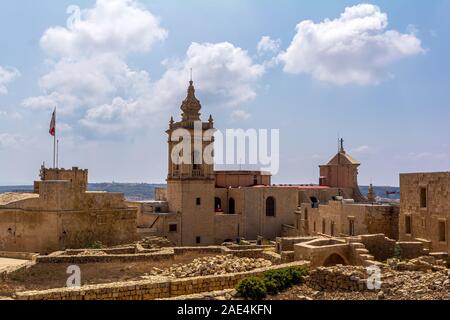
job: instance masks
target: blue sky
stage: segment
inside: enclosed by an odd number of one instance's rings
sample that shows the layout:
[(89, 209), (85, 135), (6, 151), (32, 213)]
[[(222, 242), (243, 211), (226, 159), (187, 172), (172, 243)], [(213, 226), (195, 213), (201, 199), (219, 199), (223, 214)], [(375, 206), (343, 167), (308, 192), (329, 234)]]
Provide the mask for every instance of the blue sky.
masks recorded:
[[(94, 1), (22, 1), (0, 3), (0, 107), (0, 185), (29, 184), (36, 178), (41, 162), (51, 163), (52, 141), (47, 131), (53, 103), (58, 104), (61, 146), (61, 166), (78, 166), (90, 169), (90, 181), (164, 182), (167, 158), (165, 130), (171, 115), (177, 116), (189, 77), (187, 70), (193, 66), (198, 98), (202, 101), (204, 117), (213, 114), (217, 128), (249, 128), (280, 129), (280, 171), (274, 178), (275, 183), (318, 183), (318, 165), (327, 162), (337, 150), (337, 135), (344, 137), (347, 150), (361, 162), (360, 184), (397, 185), (399, 172), (448, 171), (450, 156), (449, 126), (450, 50), (450, 1), (373, 1), (362, 11), (352, 11), (361, 1), (200, 1), (115, 0), (110, 2), (125, 10), (109, 11)], [(75, 4), (83, 10), (83, 28), (73, 31), (66, 28), (67, 7)], [(328, 36), (336, 31), (336, 37), (359, 45), (351, 51), (340, 48), (336, 39)], [(361, 15), (371, 19), (336, 21), (347, 9), (350, 16)], [(309, 29), (295, 29), (299, 22), (310, 20)], [(271, 46), (256, 47), (264, 35)], [(320, 50), (319, 45), (338, 50), (333, 54)], [(316, 38), (305, 38), (306, 30), (312, 30)], [(353, 32), (353, 28), (366, 28), (363, 33)], [(107, 41), (103, 42), (94, 37), (100, 33)], [(113, 31), (116, 25), (122, 32)]]

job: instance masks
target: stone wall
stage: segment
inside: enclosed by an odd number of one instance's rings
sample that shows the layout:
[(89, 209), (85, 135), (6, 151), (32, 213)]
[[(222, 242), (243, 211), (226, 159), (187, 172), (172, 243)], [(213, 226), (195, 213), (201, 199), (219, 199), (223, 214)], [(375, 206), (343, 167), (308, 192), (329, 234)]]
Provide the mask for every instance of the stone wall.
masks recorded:
[[(401, 174), (400, 178), (401, 200), (400, 204), (401, 210), (399, 222), (400, 236), (400, 241), (429, 241), (431, 251), (436, 252), (450, 252), (449, 238), (450, 238), (449, 224), (450, 216), (450, 172), (438, 172), (436, 173), (421, 173)], [(425, 193), (426, 206), (422, 207), (421, 201), (421, 188)], [(406, 227), (406, 218), (410, 223), (409, 231)], [(439, 225), (444, 226), (443, 234), (442, 236)], [(444, 236), (445, 239), (440, 238)]]
[(399, 207), (394, 205), (360, 204), (351, 204), (340, 201), (331, 201), (326, 205), (321, 205), (317, 208), (311, 208), (311, 204), (302, 204), (300, 214), (297, 214), (299, 235), (306, 236), (313, 236), (320, 233), (332, 236), (347, 236), (351, 235), (350, 225), (353, 225), (353, 235), (378, 234), (383, 234), (392, 239), (398, 239), (398, 227)]
[(316, 290), (323, 291), (363, 291), (367, 289), (367, 272), (365, 268), (361, 267), (354, 267), (336, 266), (338, 267), (328, 268), (320, 267), (312, 270), (307, 280), (308, 285)]
[(396, 241), (390, 239), (386, 237), (382, 234), (378, 234), (376, 235), (364, 235), (360, 236), (361, 240), (361, 243), (363, 243), (370, 254), (374, 256), (377, 261), (385, 261), (390, 258), (394, 257), (396, 250)]
[(278, 265), (246, 272), (222, 275), (180, 279), (157, 278), (152, 280), (125, 282), (86, 286), (79, 288), (66, 288), (41, 291), (22, 292), (15, 295), (18, 300), (147, 300), (167, 298), (198, 293), (228, 289), (233, 288), (243, 279), (250, 276), (259, 276), (270, 270), (275, 270), (288, 267), (307, 266), (309, 262), (301, 261), (293, 263)]

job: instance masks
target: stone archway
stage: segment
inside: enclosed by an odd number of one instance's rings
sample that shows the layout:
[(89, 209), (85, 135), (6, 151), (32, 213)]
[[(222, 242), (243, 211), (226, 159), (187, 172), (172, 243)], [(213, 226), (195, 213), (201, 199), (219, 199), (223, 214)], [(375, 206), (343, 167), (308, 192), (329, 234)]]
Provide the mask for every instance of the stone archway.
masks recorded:
[(328, 267), (338, 265), (347, 265), (346, 260), (340, 255), (336, 253), (333, 253), (325, 259), (323, 265), (324, 267)]

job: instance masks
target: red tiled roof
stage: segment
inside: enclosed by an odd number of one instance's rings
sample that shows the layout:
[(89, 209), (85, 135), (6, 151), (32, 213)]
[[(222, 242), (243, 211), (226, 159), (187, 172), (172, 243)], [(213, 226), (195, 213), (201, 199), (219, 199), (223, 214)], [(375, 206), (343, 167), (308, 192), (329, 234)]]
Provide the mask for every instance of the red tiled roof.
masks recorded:
[(258, 186), (254, 186), (254, 188), (283, 188), (302, 189), (328, 189), (331, 187), (327, 186), (314, 186), (290, 185), (273, 185), (269, 186), (259, 185)]

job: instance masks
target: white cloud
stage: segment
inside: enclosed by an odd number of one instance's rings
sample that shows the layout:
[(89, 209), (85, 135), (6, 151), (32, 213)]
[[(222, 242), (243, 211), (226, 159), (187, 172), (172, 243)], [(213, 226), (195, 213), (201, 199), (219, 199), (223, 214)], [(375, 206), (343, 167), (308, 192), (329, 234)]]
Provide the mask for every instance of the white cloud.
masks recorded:
[(47, 53), (59, 57), (75, 57), (95, 55), (102, 53), (111, 53), (148, 52), (156, 42), (167, 39), (168, 32), (160, 26), (158, 18), (144, 8), (136, 0), (97, 0), (93, 8), (81, 10), (79, 19), (74, 15), (73, 23), (67, 27), (54, 27), (47, 30), (42, 37), (40, 42), (42, 47)]
[(16, 112), (14, 112), (0, 111), (0, 118), (2, 117), (15, 120), (19, 120), (22, 119), (22, 115), (20, 113)]
[(443, 160), (447, 158), (447, 154), (443, 153), (435, 153), (429, 152), (425, 151), (427, 152), (412, 152), (408, 153), (407, 158), (409, 160), (417, 161), (432, 160)]
[(24, 140), (24, 139), (21, 135), (6, 133), (0, 133), (0, 148), (2, 149), (11, 148), (15, 148), (19, 146)]
[(362, 146), (354, 148), (350, 150), (350, 153), (357, 154), (364, 154), (371, 153), (372, 151), (372, 150), (369, 146), (365, 145), (362, 145)]
[(167, 69), (159, 80), (151, 80), (148, 72), (130, 67), (127, 62), (127, 54), (134, 52), (148, 52), (156, 41), (163, 41), (168, 32), (160, 27), (156, 18), (134, 1), (128, 0), (98, 1), (92, 9), (81, 10), (81, 19), (70, 28), (55, 27), (47, 30), (41, 38), (41, 46), (51, 59), (49, 72), (40, 78), (39, 84), (44, 94), (40, 96), (30, 97), (23, 101), (24, 106), (33, 109), (43, 109), (50, 110), (57, 106), (65, 121), (73, 126), (80, 126), (102, 134), (111, 134), (130, 129), (138, 129), (160, 121), (162, 116), (168, 117), (168, 109), (179, 107), (187, 88), (190, 68), (194, 69), (195, 80), (197, 88), (201, 88), (201, 97), (204, 102), (214, 101), (215, 104), (236, 105), (254, 99), (256, 95), (255, 82), (264, 74), (264, 67), (254, 63), (248, 53), (230, 43), (191, 43), (184, 58), (163, 62)]
[(296, 28), (297, 33), (287, 50), (279, 55), (278, 59), (285, 64), (284, 71), (288, 73), (297, 74), (303, 73), (312, 75), (316, 79), (340, 85), (354, 84), (363, 85), (369, 85), (378, 84), (384, 80), (388, 79), (390, 75), (388, 67), (395, 61), (425, 52), (421, 44), (421, 40), (416, 37), (415, 32), (405, 34), (394, 30), (387, 30), (388, 22), (387, 14), (381, 12), (378, 6), (368, 4), (362, 4), (351, 7), (347, 7), (338, 19), (331, 20), (327, 19), (320, 23), (315, 23), (309, 20), (300, 22)]
[(263, 55), (261, 54), (268, 53), (277, 53), (279, 50), (281, 42), (279, 39), (275, 40), (272, 39), (268, 36), (263, 36), (257, 45), (257, 48), (258, 54)]
[(195, 82), (201, 89), (201, 95), (207, 98), (213, 96), (216, 104), (224, 104), (234, 106), (253, 100), (256, 96), (255, 85), (256, 81), (264, 74), (265, 70), (264, 66), (254, 63), (248, 52), (228, 42), (216, 43), (194, 43), (189, 46), (184, 60), (171, 62), (167, 65), (168, 69), (163, 76), (156, 84), (158, 90), (185, 90), (190, 68), (193, 68)]
[(243, 110), (234, 110), (231, 115), (232, 119), (236, 121), (243, 120), (248, 120), (251, 116), (251, 114)]
[(18, 77), (20, 76), (20, 72), (17, 69), (13, 68), (7, 68), (0, 66), (0, 95), (6, 95), (8, 92), (7, 85)]

